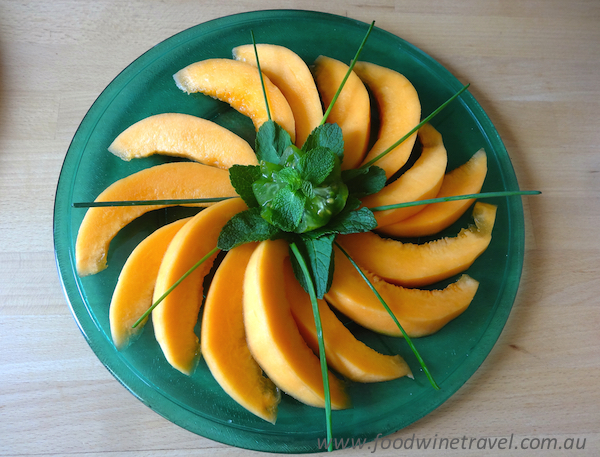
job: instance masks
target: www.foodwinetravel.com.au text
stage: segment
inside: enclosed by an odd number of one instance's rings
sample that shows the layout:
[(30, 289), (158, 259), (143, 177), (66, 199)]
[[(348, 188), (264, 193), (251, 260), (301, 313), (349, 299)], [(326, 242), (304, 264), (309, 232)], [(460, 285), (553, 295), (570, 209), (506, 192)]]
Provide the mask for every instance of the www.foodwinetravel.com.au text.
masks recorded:
[(418, 437), (414, 434), (409, 437), (388, 438), (379, 434), (374, 440), (370, 441), (366, 438), (333, 438), (330, 442), (325, 438), (317, 440), (319, 449), (324, 450), (328, 449), (331, 443), (334, 450), (347, 449), (359, 449), (368, 450), (374, 453), (380, 450), (387, 450), (391, 449), (402, 450), (501, 450), (585, 450), (586, 437), (517, 437), (513, 435), (502, 437), (471, 437), (467, 436), (457, 437), (440, 437), (436, 434), (432, 437)]

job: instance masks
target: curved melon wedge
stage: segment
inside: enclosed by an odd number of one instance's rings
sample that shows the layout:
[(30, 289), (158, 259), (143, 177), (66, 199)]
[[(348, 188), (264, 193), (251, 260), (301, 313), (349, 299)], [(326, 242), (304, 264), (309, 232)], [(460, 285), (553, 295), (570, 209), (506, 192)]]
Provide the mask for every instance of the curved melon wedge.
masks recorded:
[(110, 328), (113, 341), (118, 350), (124, 350), (140, 335), (147, 320), (142, 321), (136, 328), (132, 328), (133, 324), (151, 307), (155, 284), (161, 262), (169, 244), (175, 235), (191, 218), (185, 218), (159, 228), (143, 240), (130, 254), (122, 269), (112, 296), (109, 311)]
[[(410, 337), (422, 337), (436, 332), (467, 309), (476, 293), (479, 283), (467, 275), (462, 275), (459, 280), (442, 290), (409, 289), (391, 284), (363, 269), (366, 275), (392, 311), (404, 329)], [(402, 336), (400, 331), (393, 320), (364, 280), (346, 257), (338, 250), (336, 254), (336, 266), (331, 288), (325, 296), (326, 300), (341, 312), (360, 325), (376, 332), (394, 336)]]
[[(336, 316), (324, 300), (318, 300), (319, 311), (322, 325), (326, 357), (328, 365), (342, 375), (353, 381), (365, 383), (386, 381), (406, 376), (412, 377), (411, 371), (404, 359), (398, 355), (392, 356), (379, 353), (355, 338)], [(295, 277), (290, 261), (285, 264), (285, 277), (286, 295), (291, 307), (292, 314), (304, 339), (315, 354), (319, 354), (318, 338), (310, 298)]]
[[(230, 183), (228, 171), (192, 162), (177, 162), (155, 166), (130, 175), (114, 183), (107, 188), (95, 199), (99, 202), (108, 201), (206, 198), (211, 197), (236, 197), (237, 193)], [(95, 274), (107, 267), (107, 255), (110, 242), (121, 229), (137, 218), (150, 211), (162, 208), (170, 205), (150, 205), (150, 206), (108, 207), (96, 207), (88, 209), (79, 229), (76, 244), (76, 259), (77, 271), (80, 276)], [(186, 206), (208, 206), (213, 204), (195, 204)]]
[[(194, 330), (202, 302), (202, 288), (204, 278), (210, 270), (216, 254), (198, 267), (167, 295), (165, 299), (152, 311), (152, 319), (156, 338), (168, 362), (176, 369), (187, 375), (192, 374), (200, 357), (200, 346)], [(219, 234), (222, 228), (234, 215), (248, 208), (241, 199), (237, 198), (220, 202), (202, 211), (195, 216), (176, 234), (165, 253), (159, 269), (154, 292), (153, 301), (158, 299), (194, 265), (216, 247)]]
[[(376, 157), (399, 140), (420, 122), (421, 107), (417, 92), (408, 79), (396, 71), (367, 62), (357, 62), (354, 68), (355, 72), (371, 90), (379, 105), (380, 121), (380, 127), (377, 140), (363, 161), (364, 164)], [(410, 156), (416, 137), (416, 132), (385, 156), (374, 164), (385, 170), (388, 179), (405, 164)]]
[[(457, 221), (472, 204), (474, 199), (428, 204), (423, 210), (412, 216), (397, 223), (378, 228), (380, 233), (398, 237), (416, 237), (432, 235), (441, 231)], [(436, 197), (443, 197), (460, 195), (475, 194), (481, 191), (487, 172), (487, 160), (485, 152), (482, 148), (467, 162), (444, 176), (442, 185)]]
[[(177, 86), (186, 93), (193, 93), (200, 92), (230, 104), (234, 109), (251, 118), (257, 131), (268, 118), (262, 87), (257, 68), (249, 64), (231, 59), (221, 59), (215, 58), (194, 63), (177, 72), (174, 76)], [(268, 77), (264, 75), (264, 81), (272, 119), (289, 133), (293, 143), (295, 139), (295, 121), (289, 104), (279, 89), (272, 83)]]
[[(287, 394), (308, 405), (323, 408), (325, 404), (323, 383), (319, 358), (312, 351), (303, 339), (293, 318), (286, 296), (284, 280), (284, 262), (288, 256), (288, 244), (282, 240), (261, 242), (253, 254), (247, 267), (244, 280), (244, 320), (248, 345), (253, 356), (271, 380)], [(332, 409), (343, 409), (349, 407), (350, 401), (340, 380), (329, 372), (329, 380)]]
[[(295, 120), (296, 138), (295, 142), (298, 147), (302, 146), (308, 136), (320, 123), (323, 117), (323, 110), (315, 82), (307, 65), (298, 55), (286, 47), (269, 44), (258, 44), (256, 45), (262, 72), (279, 88), (287, 100), (292, 110)], [(256, 67), (256, 58), (254, 48), (252, 44), (235, 47), (232, 52), (235, 59), (248, 63)]]
[[(344, 140), (344, 158), (342, 164), (343, 170), (357, 168), (361, 164), (366, 154), (369, 145), (371, 121), (370, 101), (368, 92), (360, 78), (352, 71), (327, 119), (327, 123), (337, 123), (341, 128)], [(327, 110), (349, 67), (340, 61), (320, 55), (315, 62), (315, 80), (324, 105)]]
[[(429, 124), (425, 124), (419, 131), (418, 135), (423, 147), (421, 155), (414, 165), (394, 181), (375, 194), (369, 195), (362, 199), (363, 206), (370, 208), (432, 198), (437, 195), (443, 182), (447, 164), (447, 153), (443, 143), (441, 134)], [(380, 227), (401, 221), (423, 210), (423, 206), (412, 206), (383, 211), (377, 211), (373, 213)]]
[(485, 250), (490, 242), (496, 214), (496, 206), (477, 201), (473, 210), (475, 224), (461, 230), (457, 237), (448, 237), (421, 244), (404, 243), (391, 239), (385, 239), (371, 232), (339, 236), (338, 241), (359, 266), (390, 282), (407, 287), (418, 287), (432, 284), (466, 270)]
[(148, 157), (155, 154), (159, 154), (187, 158), (211, 166), (228, 169), (234, 164), (247, 165), (254, 165), (258, 163), (253, 149), (245, 140), (227, 129), (211, 121), (187, 114), (175, 113), (164, 113), (147, 117), (135, 123), (118, 135), (108, 148), (110, 152), (124, 160), (128, 161), (134, 158)]
[(256, 243), (248, 243), (235, 248), (228, 252), (213, 277), (207, 295), (202, 319), (201, 340), (202, 354), (213, 376), (224, 390), (238, 403), (249, 411), (268, 422), (275, 423), (277, 415), (277, 406), (280, 400), (280, 394), (273, 382), (264, 376), (261, 368), (253, 358), (246, 342), (243, 318), (243, 280), (247, 264), (257, 245)]

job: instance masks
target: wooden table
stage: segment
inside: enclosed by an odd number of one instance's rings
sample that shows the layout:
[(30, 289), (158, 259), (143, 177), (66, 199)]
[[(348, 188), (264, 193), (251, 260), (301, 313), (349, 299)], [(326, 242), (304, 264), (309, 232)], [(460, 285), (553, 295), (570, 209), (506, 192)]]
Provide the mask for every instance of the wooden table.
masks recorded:
[[(529, 450), (489, 451), (485, 455), (600, 455), (599, 433), (600, 415), (600, 244), (597, 227), (600, 223), (600, 83), (600, 3), (596, 0), (423, 1), (347, 3), (342, 1), (252, 2), (70, 0), (20, 2), (0, 0), (0, 360), (0, 455), (107, 455), (122, 456), (257, 455), (199, 437), (163, 419), (136, 399), (111, 376), (87, 345), (70, 314), (57, 276), (53, 251), (52, 224), (54, 192), (64, 156), (77, 127), (93, 101), (119, 71), (153, 45), (186, 28), (217, 17), (251, 10), (280, 8), (317, 9), (370, 22), (413, 43), (446, 66), (459, 80), (472, 83), (471, 90), (494, 122), (508, 150), (522, 188), (543, 190), (543, 195), (525, 200), (527, 235), (524, 274), (512, 314), (496, 346), (475, 375), (443, 407), (389, 438), (426, 437), (511, 437), (529, 447), (543, 446), (543, 438), (556, 438), (559, 445), (573, 437), (585, 450)], [(483, 455), (480, 450), (424, 451), (413, 455)], [(377, 455), (412, 455), (409, 451), (377, 448)], [(370, 455), (374, 449), (353, 450), (350, 455)]]

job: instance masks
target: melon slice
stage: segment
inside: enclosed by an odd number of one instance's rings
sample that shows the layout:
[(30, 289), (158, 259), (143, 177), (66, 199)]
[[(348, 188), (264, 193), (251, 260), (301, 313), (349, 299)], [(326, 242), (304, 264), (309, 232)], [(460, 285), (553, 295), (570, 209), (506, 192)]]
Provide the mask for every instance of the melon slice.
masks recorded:
[[(112, 184), (97, 197), (96, 201), (115, 201), (200, 198), (217, 197), (236, 197), (237, 193), (230, 183), (228, 171), (192, 162), (178, 162), (155, 166), (130, 175)], [(107, 255), (110, 242), (119, 231), (129, 223), (147, 212), (165, 207), (169, 205), (151, 205), (147, 206), (113, 207), (97, 207), (88, 209), (79, 229), (76, 244), (76, 259), (77, 271), (80, 276), (95, 274), (107, 267)], [(186, 206), (208, 206), (213, 203), (197, 204)]]
[(477, 201), (473, 210), (475, 224), (461, 230), (457, 237), (448, 237), (422, 244), (403, 243), (392, 239), (385, 239), (371, 232), (339, 236), (337, 241), (361, 267), (390, 282), (408, 287), (418, 287), (432, 284), (466, 270), (485, 250), (490, 242), (496, 214), (496, 206)]
[[(203, 298), (202, 287), (204, 278), (210, 270), (216, 253), (209, 260), (204, 262), (171, 291), (166, 297), (152, 312), (152, 319), (156, 338), (168, 362), (176, 369), (187, 375), (192, 374), (200, 357), (200, 346), (194, 330)], [(218, 203), (204, 210), (194, 217), (176, 234), (165, 253), (159, 269), (154, 292), (153, 302), (159, 298), (201, 259), (216, 247), (219, 234), (223, 226), (237, 213), (247, 208), (242, 199), (236, 198)]]
[(275, 423), (280, 395), (273, 382), (264, 376), (261, 368), (253, 358), (246, 342), (243, 318), (243, 283), (245, 271), (250, 258), (257, 245), (253, 242), (235, 248), (229, 251), (219, 266), (209, 287), (204, 308), (201, 333), (201, 345), (203, 357), (215, 379), (232, 398), (247, 410), (269, 422)]
[[(190, 65), (177, 72), (174, 76), (177, 86), (186, 93), (193, 93), (200, 92), (230, 104), (234, 109), (251, 118), (257, 131), (268, 118), (260, 77), (256, 68), (249, 64), (231, 59), (208, 59)], [(295, 141), (295, 121), (289, 104), (282, 93), (270, 80), (267, 76), (263, 76), (272, 119), (290, 134), (292, 141)]]
[(158, 229), (143, 240), (132, 252), (123, 266), (113, 293), (109, 311), (110, 328), (113, 341), (118, 350), (124, 350), (140, 335), (147, 320), (142, 321), (136, 328), (132, 328), (133, 324), (151, 307), (154, 288), (160, 265), (165, 252), (169, 244), (175, 235), (190, 218), (185, 218), (162, 227)]
[[(459, 219), (475, 200), (469, 199), (431, 204), (427, 205), (423, 210), (412, 216), (397, 223), (377, 228), (380, 233), (398, 237), (416, 237), (432, 235), (448, 227)], [(436, 197), (444, 197), (479, 193), (483, 185), (487, 171), (487, 160), (485, 152), (482, 148), (466, 163), (445, 175), (439, 191)]]
[[(320, 123), (323, 117), (323, 110), (314, 79), (306, 63), (295, 53), (286, 47), (268, 44), (256, 44), (261, 70), (282, 92), (289, 104), (295, 119), (296, 138), (295, 142), (298, 147), (302, 146), (308, 136)], [(256, 66), (256, 58), (253, 45), (242, 45), (233, 49), (233, 55), (235, 59)]]
[[(429, 124), (425, 124), (418, 133), (423, 149), (421, 155), (414, 165), (394, 181), (375, 194), (370, 195), (362, 199), (363, 205), (370, 208), (432, 198), (436, 196), (442, 184), (447, 164), (447, 154), (443, 143), (441, 134)], [(379, 227), (398, 222), (415, 214), (422, 210), (424, 206), (412, 206), (403, 208), (374, 212)]]
[[(318, 300), (319, 313), (321, 318), (325, 348), (326, 358), (328, 365), (342, 375), (353, 381), (366, 383), (387, 381), (405, 376), (412, 376), (411, 371), (404, 359), (399, 356), (384, 355), (374, 350), (355, 338), (336, 316), (324, 300)], [(285, 266), (285, 279), (286, 295), (291, 307), (292, 314), (304, 339), (315, 354), (319, 354), (318, 338), (310, 298), (293, 274), (292, 264), (288, 261)]]
[[(326, 122), (338, 124), (342, 131), (344, 142), (344, 158), (342, 164), (342, 170), (356, 168), (362, 163), (368, 148), (370, 136), (371, 116), (369, 95), (365, 86), (356, 73), (352, 70)], [(327, 109), (339, 87), (348, 70), (348, 65), (329, 57), (319, 56), (315, 62), (315, 78), (325, 109)]]
[[(293, 318), (286, 296), (284, 278), (284, 262), (288, 256), (288, 245), (284, 240), (262, 241), (253, 254), (247, 267), (244, 280), (244, 320), (248, 345), (253, 356), (271, 380), (281, 389), (289, 395), (306, 404), (321, 408), (325, 406), (324, 391), (319, 358), (312, 351), (303, 339)], [(330, 373), (329, 379), (332, 409), (343, 409), (349, 407), (350, 401), (340, 380)]]
[[(459, 279), (442, 290), (427, 290), (403, 288), (389, 283), (367, 271), (363, 271), (392, 311), (404, 329), (410, 337), (422, 337), (436, 332), (467, 309), (476, 293), (479, 283), (467, 275), (462, 275)], [(346, 257), (338, 250), (336, 254), (336, 266), (331, 288), (325, 296), (326, 300), (341, 312), (360, 325), (376, 332), (394, 336), (402, 335), (396, 324), (364, 280)]]
[(249, 165), (254, 165), (258, 163), (253, 149), (245, 140), (229, 130), (211, 121), (187, 114), (175, 113), (164, 113), (147, 117), (133, 124), (116, 137), (107, 150), (124, 160), (128, 161), (134, 158), (147, 157), (156, 154), (160, 154), (187, 158), (211, 166), (228, 169), (234, 164)]
[[(377, 140), (363, 161), (364, 164), (376, 157), (399, 140), (420, 122), (421, 107), (417, 92), (408, 79), (396, 71), (369, 62), (358, 62), (353, 69), (361, 79), (371, 90), (378, 103), (380, 118), (380, 127)], [(405, 164), (410, 156), (416, 137), (416, 133), (374, 164), (385, 170), (388, 179)]]

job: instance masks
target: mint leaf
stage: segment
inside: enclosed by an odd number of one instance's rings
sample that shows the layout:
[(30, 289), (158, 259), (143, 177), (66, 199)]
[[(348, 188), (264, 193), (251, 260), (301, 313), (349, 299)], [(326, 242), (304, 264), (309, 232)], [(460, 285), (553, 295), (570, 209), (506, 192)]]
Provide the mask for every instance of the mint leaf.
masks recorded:
[(342, 171), (342, 179), (348, 188), (349, 194), (358, 197), (362, 197), (376, 193), (384, 187), (386, 183), (386, 178), (385, 171), (379, 167), (375, 166), (363, 169), (359, 168)]
[(238, 194), (244, 201), (249, 208), (259, 206), (253, 191), (252, 184), (261, 177), (261, 173), (260, 166), (255, 166), (251, 165), (247, 166), (239, 165), (233, 165), (229, 170), (230, 182)]
[(300, 159), (300, 167), (302, 176), (306, 181), (310, 181), (313, 185), (317, 186), (323, 183), (333, 170), (336, 164), (336, 156), (330, 149), (320, 146), (306, 152)]
[(278, 191), (268, 205), (263, 205), (261, 211), (261, 216), (268, 222), (274, 225), (280, 229), (287, 232), (293, 232), (298, 226), (302, 218), (306, 197), (300, 192), (295, 192), (287, 186)]
[(217, 245), (219, 249), (227, 251), (235, 247), (249, 242), (260, 241), (277, 238), (283, 235), (280, 230), (270, 224), (260, 216), (260, 208), (251, 208), (251, 209), (238, 213), (228, 221), (220, 232)]
[[(333, 278), (334, 266), (334, 257), (333, 244), (335, 237), (335, 233), (317, 238), (313, 238), (301, 235), (295, 241), (298, 248), (306, 262), (314, 284), (317, 298), (323, 298), (324, 294), (329, 290)], [(295, 275), (302, 286), (308, 293), (308, 285), (304, 274), (294, 255), (290, 255)]]
[(328, 148), (342, 160), (344, 151), (344, 142), (341, 128), (336, 124), (324, 124), (315, 128), (310, 134), (302, 147), (303, 152), (320, 147)]
[(357, 210), (349, 210), (346, 208), (332, 219), (326, 226), (319, 228), (305, 234), (311, 237), (319, 237), (330, 234), (346, 234), (367, 232), (377, 227), (377, 222), (372, 212), (367, 208), (364, 207)]
[(255, 150), (258, 160), (273, 163), (279, 163), (279, 160), (286, 148), (292, 144), (290, 136), (283, 128), (273, 121), (269, 120), (262, 124), (257, 133), (255, 144)]
[(279, 181), (283, 182), (288, 184), (291, 190), (296, 191), (302, 187), (303, 181), (301, 177), (299, 172), (293, 168), (289, 167), (285, 167), (280, 171), (278, 172), (277, 177)]

